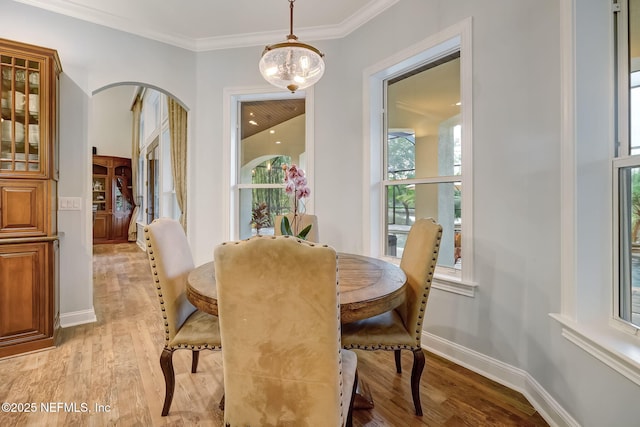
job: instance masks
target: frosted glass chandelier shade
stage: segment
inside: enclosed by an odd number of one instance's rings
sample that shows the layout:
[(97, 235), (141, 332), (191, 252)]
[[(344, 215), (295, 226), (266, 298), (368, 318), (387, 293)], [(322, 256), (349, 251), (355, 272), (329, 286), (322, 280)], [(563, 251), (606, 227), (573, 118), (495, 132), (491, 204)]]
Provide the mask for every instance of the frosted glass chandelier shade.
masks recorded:
[(265, 47), (259, 63), (259, 68), (262, 75), (269, 83), (277, 87), (290, 90), (292, 93), (299, 89), (303, 89), (317, 83), (324, 73), (325, 67), (323, 59), (324, 54), (314, 47), (298, 41), (297, 37), (293, 34), (293, 4), (295, 0), (289, 0), (290, 6), (290, 33), (287, 37), (287, 41), (271, 45)]
[(259, 63), (259, 69), (264, 78), (271, 84), (277, 87), (290, 90), (291, 92), (311, 86), (321, 79), (325, 69), (325, 65), (322, 58), (323, 54), (316, 49), (308, 45), (295, 41), (295, 39), (291, 39), (286, 42), (268, 46), (264, 50), (262, 57)]

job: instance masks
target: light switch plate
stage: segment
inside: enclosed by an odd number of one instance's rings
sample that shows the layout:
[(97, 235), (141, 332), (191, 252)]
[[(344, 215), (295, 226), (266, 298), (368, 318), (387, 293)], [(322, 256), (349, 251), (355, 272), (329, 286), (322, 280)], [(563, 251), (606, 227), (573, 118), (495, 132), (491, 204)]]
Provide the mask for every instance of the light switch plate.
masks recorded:
[(69, 210), (77, 210), (77, 211), (81, 210), (82, 202), (82, 197), (58, 197), (58, 211)]

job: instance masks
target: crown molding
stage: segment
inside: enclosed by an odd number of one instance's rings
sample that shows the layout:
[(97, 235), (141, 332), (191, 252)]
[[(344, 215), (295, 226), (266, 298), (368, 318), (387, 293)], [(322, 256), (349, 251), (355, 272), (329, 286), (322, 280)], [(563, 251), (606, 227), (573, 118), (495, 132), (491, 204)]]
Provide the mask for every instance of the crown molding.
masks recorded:
[[(141, 27), (139, 23), (127, 18), (108, 13), (95, 8), (79, 4), (70, 0), (12, 0), (24, 4), (129, 33), (196, 52), (225, 49), (257, 46), (271, 44), (284, 39), (289, 29), (266, 32), (236, 34), (206, 38), (192, 38), (180, 35), (167, 33), (152, 27)], [(296, 34), (302, 41), (323, 40), (343, 38), (399, 1), (400, 0), (371, 0), (369, 3), (339, 24), (335, 25), (301, 28), (296, 30)]]
[(147, 27), (142, 27), (130, 19), (120, 16), (108, 13), (98, 9), (76, 3), (70, 0), (13, 0), (13, 1), (81, 20), (143, 37), (190, 50), (196, 50), (196, 40), (187, 37), (170, 34)]

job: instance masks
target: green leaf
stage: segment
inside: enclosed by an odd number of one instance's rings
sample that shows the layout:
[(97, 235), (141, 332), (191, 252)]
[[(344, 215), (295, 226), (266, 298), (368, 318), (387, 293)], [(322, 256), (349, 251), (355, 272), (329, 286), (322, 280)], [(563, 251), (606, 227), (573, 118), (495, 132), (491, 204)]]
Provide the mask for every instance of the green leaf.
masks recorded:
[[(282, 235), (287, 235), (294, 236), (293, 232), (291, 228), (291, 225), (287, 217), (288, 216), (283, 216), (280, 227)], [(302, 230), (300, 232), (296, 237), (305, 240), (311, 229), (312, 225), (310, 224)]]
[(283, 216), (281, 223), (281, 231), (282, 235), (293, 235), (289, 221), (287, 217)]
[(306, 240), (306, 237), (310, 231), (312, 227), (312, 225), (311, 224), (306, 227), (299, 233), (297, 237), (301, 239)]

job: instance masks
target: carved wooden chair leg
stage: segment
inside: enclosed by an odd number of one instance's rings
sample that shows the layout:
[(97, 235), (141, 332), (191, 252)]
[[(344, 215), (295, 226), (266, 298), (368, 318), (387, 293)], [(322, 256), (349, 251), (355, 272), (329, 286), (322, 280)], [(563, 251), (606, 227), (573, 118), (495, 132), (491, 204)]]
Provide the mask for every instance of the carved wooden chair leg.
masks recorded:
[(191, 373), (196, 373), (199, 359), (199, 350), (192, 350), (192, 364)]
[(161, 367), (165, 380), (166, 387), (164, 404), (162, 411), (162, 416), (167, 416), (172, 402), (175, 386), (175, 376), (172, 362), (173, 350), (165, 348), (161, 353), (160, 362)]
[(357, 369), (356, 369), (354, 377), (354, 382), (349, 409), (347, 415), (347, 419), (345, 425), (347, 427), (352, 427), (352, 416), (355, 398), (358, 385), (358, 374)]
[(421, 416), (423, 415), (421, 406), (420, 397), (419, 390), (420, 392), (420, 381), (421, 377), (425, 364), (425, 357), (422, 349), (418, 349), (413, 351), (414, 357), (414, 361), (412, 370), (411, 381), (412, 394), (415, 408), (416, 412), (416, 415)]
[(400, 374), (402, 373), (401, 364), (401, 350), (394, 350), (395, 359), (396, 369), (398, 374)]

